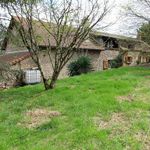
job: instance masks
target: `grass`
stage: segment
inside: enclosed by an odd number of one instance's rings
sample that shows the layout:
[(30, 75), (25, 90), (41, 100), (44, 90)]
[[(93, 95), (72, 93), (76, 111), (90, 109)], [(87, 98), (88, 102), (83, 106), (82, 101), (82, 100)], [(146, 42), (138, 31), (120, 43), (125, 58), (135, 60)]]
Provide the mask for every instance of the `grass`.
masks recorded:
[[(0, 150), (12, 150), (16, 149), (21, 150), (25, 149), (36, 150), (43, 150), (47, 149), (52, 150), (101, 150), (115, 150), (129, 149), (133, 150), (150, 149), (150, 128), (149, 124), (150, 120), (150, 91), (149, 93), (150, 85), (150, 72), (149, 68), (135, 67), (128, 68), (122, 68), (101, 72), (97, 72), (70, 78), (58, 81), (57, 86), (54, 90), (44, 92), (42, 85), (37, 85), (11, 89), (3, 91), (0, 91)], [(25, 120), (25, 115), (29, 110), (33, 110), (38, 109), (54, 110), (60, 112), (61, 116), (51, 118), (46, 122), (35, 128), (28, 128), (24, 125), (27, 120)], [(129, 94), (133, 99), (124, 98), (123, 100), (119, 99), (120, 96), (128, 97)], [(96, 122), (94, 118), (97, 118)]]

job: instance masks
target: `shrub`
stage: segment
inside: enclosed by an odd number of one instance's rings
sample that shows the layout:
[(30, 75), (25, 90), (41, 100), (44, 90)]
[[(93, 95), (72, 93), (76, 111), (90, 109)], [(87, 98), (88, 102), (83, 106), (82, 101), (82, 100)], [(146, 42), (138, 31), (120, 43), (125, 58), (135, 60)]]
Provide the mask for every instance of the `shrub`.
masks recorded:
[(138, 66), (140, 64), (140, 60), (138, 60), (136, 62)]
[(71, 62), (68, 66), (69, 76), (73, 76), (83, 74), (83, 73), (87, 73), (91, 71), (92, 67), (90, 58), (85, 56), (82, 56), (75, 61)]
[(110, 64), (111, 68), (118, 68), (122, 66), (123, 64), (123, 57), (121, 52), (115, 59), (110, 61)]

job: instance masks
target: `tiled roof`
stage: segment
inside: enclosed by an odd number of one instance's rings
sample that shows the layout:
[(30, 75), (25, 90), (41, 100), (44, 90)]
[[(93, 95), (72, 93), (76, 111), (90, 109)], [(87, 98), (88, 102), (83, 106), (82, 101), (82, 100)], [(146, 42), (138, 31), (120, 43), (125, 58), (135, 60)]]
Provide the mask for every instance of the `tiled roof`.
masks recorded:
[[(103, 32), (94, 32), (90, 34), (93, 35), (95, 37), (105, 37), (117, 39), (118, 41), (123, 42), (123, 41), (129, 44), (135, 45), (134, 46), (135, 48), (134, 49), (130, 49), (126, 47), (125, 47), (120, 44), (120, 48), (125, 50), (132, 51), (148, 52), (150, 52), (150, 45), (149, 45), (143, 41), (135, 38), (123, 36), (119, 35), (111, 34)], [(99, 45), (101, 44), (97, 41), (99, 44)]]
[(106, 32), (95, 31), (97, 32), (94, 32), (90, 33), (96, 36), (101, 36), (99, 37), (103, 36), (106, 37), (115, 38), (119, 40), (123, 40), (132, 41), (138, 41), (138, 39), (136, 38), (131, 37), (127, 36), (120, 35), (108, 33)]
[[(43, 25), (39, 21), (35, 20), (34, 20), (33, 24), (34, 28), (33, 28), (37, 37), (39, 38), (38, 42), (39, 46), (49, 46), (49, 42), (51, 45), (51, 47), (55, 47), (56, 45), (56, 41), (52, 35), (50, 37), (50, 33), (49, 35), (48, 31), (42, 26), (44, 25), (46, 28), (49, 28), (49, 24), (47, 22), (43, 22), (43, 24)], [(100, 46), (96, 45), (90, 40), (90, 37), (89, 39), (84, 41), (81, 45), (80, 48), (83, 49), (87, 49), (100, 50)], [(62, 41), (62, 47), (66, 47), (70, 44), (72, 40), (75, 36), (76, 35), (72, 32), (69, 36), (67, 33), (66, 37), (64, 34), (64, 39)], [(22, 22), (20, 23), (24, 28), (25, 29), (29, 28), (27, 26), (27, 24), (25, 18), (23, 18), (13, 17), (13, 20), (18, 22)], [(55, 35), (55, 24), (51, 23), (52, 25), (52, 29), (54, 30), (52, 34)]]
[(16, 53), (10, 53), (2, 55), (0, 55), (0, 61), (11, 64), (12, 65), (14, 65), (23, 60), (31, 56), (32, 55), (28, 52), (20, 52)]

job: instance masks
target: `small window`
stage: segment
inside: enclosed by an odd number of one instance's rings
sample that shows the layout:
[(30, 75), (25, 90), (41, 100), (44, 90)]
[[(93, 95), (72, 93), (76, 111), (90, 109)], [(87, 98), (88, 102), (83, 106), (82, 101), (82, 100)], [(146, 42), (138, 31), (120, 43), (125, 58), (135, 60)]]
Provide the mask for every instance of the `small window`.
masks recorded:
[(130, 44), (128, 45), (128, 49), (134, 49), (134, 45)]
[(112, 41), (108, 41), (107, 43), (106, 41), (105, 48), (113, 48), (113, 42)]
[(149, 63), (150, 62), (150, 58), (148, 56), (146, 59), (146, 63)]
[(133, 58), (131, 56), (127, 56), (126, 59), (126, 63), (131, 64), (133, 60)]
[(142, 61), (142, 57), (140, 55), (139, 57), (139, 63), (143, 62)]
[(108, 49), (119, 48), (119, 43), (118, 45), (117, 41), (113, 40), (108, 40), (110, 41), (105, 42), (105, 48)]

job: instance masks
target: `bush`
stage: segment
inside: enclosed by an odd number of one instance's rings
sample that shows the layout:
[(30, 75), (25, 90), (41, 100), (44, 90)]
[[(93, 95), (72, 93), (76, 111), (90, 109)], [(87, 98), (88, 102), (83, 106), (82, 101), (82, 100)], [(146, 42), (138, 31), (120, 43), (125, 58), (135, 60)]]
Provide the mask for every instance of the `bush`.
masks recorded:
[(140, 60), (138, 60), (136, 62), (138, 66), (140, 64)]
[(14, 70), (10, 68), (12, 67), (8, 64), (1, 62), (0, 63), (0, 83), (6, 83), (6, 85), (17, 86), (23, 85), (23, 72), (20, 70)]
[(123, 57), (121, 52), (115, 59), (110, 61), (110, 64), (111, 68), (118, 68), (122, 66), (123, 64)]
[(78, 60), (71, 62), (68, 66), (69, 76), (73, 76), (78, 75), (85, 73), (87, 73), (91, 71), (92, 67), (90, 58), (85, 56), (81, 56), (83, 57), (78, 58)]

